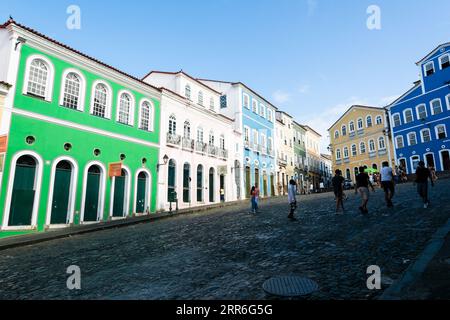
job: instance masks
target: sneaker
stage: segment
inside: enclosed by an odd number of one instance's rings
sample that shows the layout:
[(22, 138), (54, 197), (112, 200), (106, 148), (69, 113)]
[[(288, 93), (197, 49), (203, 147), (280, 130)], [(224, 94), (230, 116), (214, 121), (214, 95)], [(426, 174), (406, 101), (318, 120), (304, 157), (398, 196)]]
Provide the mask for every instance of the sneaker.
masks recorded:
[(427, 209), (429, 205), (429, 203), (425, 203), (424, 205), (424, 209)]

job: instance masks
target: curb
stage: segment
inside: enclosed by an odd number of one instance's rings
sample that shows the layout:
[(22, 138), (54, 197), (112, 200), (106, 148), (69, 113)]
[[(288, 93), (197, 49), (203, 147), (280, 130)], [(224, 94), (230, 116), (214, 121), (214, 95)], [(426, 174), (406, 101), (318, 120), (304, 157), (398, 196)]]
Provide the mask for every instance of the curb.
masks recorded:
[[(86, 234), (104, 230), (119, 228), (140, 224), (149, 223), (155, 221), (188, 214), (199, 213), (213, 210), (223, 208), (235, 206), (242, 204), (247, 203), (247, 199), (243, 200), (198, 207), (187, 208), (176, 211), (159, 213), (142, 216), (131, 217), (119, 220), (109, 221), (105, 221), (93, 224), (75, 226), (62, 229), (40, 232), (32, 234), (14, 236), (3, 239), (0, 240), (0, 251), (12, 248), (26, 246), (48, 241), (71, 237), (72, 236)], [(260, 199), (264, 202), (275, 200), (281, 198), (277, 196), (265, 199)]]
[(410, 265), (402, 275), (400, 279), (393, 283), (390, 287), (385, 290), (378, 300), (402, 300), (402, 291), (411, 285), (422, 275), (433, 258), (438, 254), (445, 242), (446, 237), (450, 232), (450, 218), (442, 227), (440, 227), (434, 234), (424, 250), (419, 256), (414, 263)]

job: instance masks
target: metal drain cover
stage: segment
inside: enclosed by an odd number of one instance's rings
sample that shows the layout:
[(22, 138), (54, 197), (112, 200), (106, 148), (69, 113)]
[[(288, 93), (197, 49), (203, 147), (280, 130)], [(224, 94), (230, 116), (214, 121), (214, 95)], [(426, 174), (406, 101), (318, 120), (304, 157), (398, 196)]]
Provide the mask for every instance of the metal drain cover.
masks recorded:
[(310, 295), (311, 294), (319, 289), (318, 284), (312, 280), (307, 278), (295, 276), (282, 276), (278, 277), (274, 277), (264, 282), (263, 287), (264, 291), (270, 294), (278, 296), (289, 297), (294, 297)]

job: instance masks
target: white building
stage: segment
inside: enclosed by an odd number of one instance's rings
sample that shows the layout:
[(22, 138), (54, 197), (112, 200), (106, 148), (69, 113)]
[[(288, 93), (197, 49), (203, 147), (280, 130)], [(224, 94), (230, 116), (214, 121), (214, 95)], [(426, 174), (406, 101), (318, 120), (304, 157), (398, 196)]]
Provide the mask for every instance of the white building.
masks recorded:
[(235, 132), (233, 120), (217, 112), (220, 102), (221, 93), (198, 81), (182, 71), (173, 73), (154, 71), (145, 76), (144, 81), (158, 87), (162, 87), (161, 110), (161, 138), (158, 195), (158, 210), (164, 210), (175, 209), (177, 198), (179, 209), (183, 208), (206, 205), (239, 199), (233, 172), (235, 160), (240, 159), (240, 153), (237, 158), (234, 151), (236, 141), (242, 138)]

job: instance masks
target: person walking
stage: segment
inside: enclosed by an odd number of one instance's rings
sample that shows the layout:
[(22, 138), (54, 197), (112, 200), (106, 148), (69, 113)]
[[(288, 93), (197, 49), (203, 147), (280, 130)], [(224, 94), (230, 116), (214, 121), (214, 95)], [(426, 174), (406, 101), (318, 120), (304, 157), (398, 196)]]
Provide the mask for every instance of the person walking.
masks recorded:
[(389, 168), (389, 162), (385, 161), (382, 165), (381, 174), (381, 185), (385, 193), (385, 199), (387, 206), (387, 207), (391, 208), (393, 207), (392, 198), (394, 197), (395, 191), (394, 177), (393, 170), (390, 166)]
[(365, 172), (365, 168), (363, 167), (359, 167), (359, 173), (356, 178), (356, 183), (355, 194), (359, 193), (361, 197), (362, 200), (361, 205), (359, 208), (362, 214), (368, 214), (368, 211), (367, 206), (369, 199), (370, 195), (369, 192), (369, 185), (374, 193), (375, 191), (373, 185), (370, 180), (369, 175)]
[(424, 204), (425, 209), (429, 207), (430, 203), (428, 196), (428, 178), (431, 182), (432, 187), (434, 187), (434, 182), (433, 180), (431, 171), (427, 168), (426, 169), (424, 161), (420, 161), (416, 170), (416, 179), (415, 181), (417, 185), (417, 189), (418, 193), (422, 199)]
[(255, 186), (252, 186), (250, 194), (251, 196), (251, 213), (256, 214), (257, 212), (256, 192), (256, 190)]
[(288, 217), (291, 221), (295, 221), (297, 220), (294, 216), (295, 211), (297, 208), (297, 202), (296, 198), (297, 190), (297, 185), (296, 183), (292, 178), (289, 183), (288, 190), (288, 200), (290, 207), (290, 212), (288, 216)]
[(260, 212), (259, 211), (259, 202), (260, 192), (258, 184), (256, 182), (255, 187), (255, 199), (256, 209), (256, 213)]
[(342, 212), (344, 212), (345, 211), (343, 203), (344, 197), (343, 185), (345, 181), (345, 180), (342, 176), (342, 171), (338, 169), (335, 171), (335, 175), (332, 179), (333, 190), (334, 192), (336, 203), (336, 214), (340, 213), (339, 212), (339, 209), (342, 208)]

